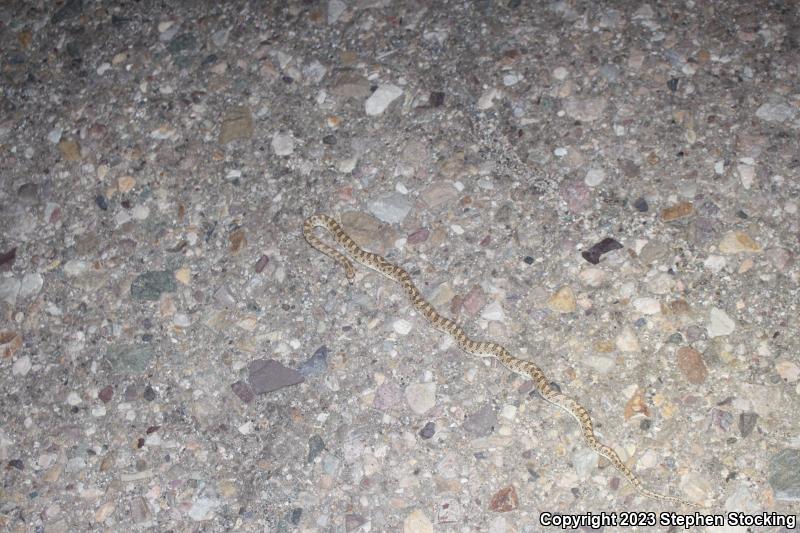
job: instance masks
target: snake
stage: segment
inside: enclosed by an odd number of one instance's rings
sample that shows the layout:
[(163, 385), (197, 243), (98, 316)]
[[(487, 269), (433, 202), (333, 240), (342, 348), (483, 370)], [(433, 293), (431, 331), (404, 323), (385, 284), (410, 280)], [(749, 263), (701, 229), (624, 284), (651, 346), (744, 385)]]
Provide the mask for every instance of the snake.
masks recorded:
[(328, 231), (339, 245), (344, 248), (352, 259), (400, 285), (411, 303), (433, 328), (449, 335), (462, 350), (471, 356), (495, 358), (510, 371), (532, 381), (536, 391), (546, 401), (564, 410), (579, 423), (584, 443), (599, 455), (607, 459), (614, 467), (641, 495), (650, 499), (699, 509), (705, 506), (674, 496), (662, 494), (647, 488), (612, 448), (601, 442), (594, 433), (592, 418), (586, 408), (551, 384), (542, 369), (532, 362), (515, 357), (503, 345), (489, 341), (477, 341), (471, 338), (459, 324), (437, 312), (433, 305), (425, 299), (407, 271), (378, 254), (363, 250), (333, 217), (323, 214), (315, 214), (304, 220), (303, 234), (309, 245), (338, 263), (344, 270), (347, 280), (352, 284), (355, 279), (355, 268), (348, 257), (316, 236), (314, 228), (321, 227)]

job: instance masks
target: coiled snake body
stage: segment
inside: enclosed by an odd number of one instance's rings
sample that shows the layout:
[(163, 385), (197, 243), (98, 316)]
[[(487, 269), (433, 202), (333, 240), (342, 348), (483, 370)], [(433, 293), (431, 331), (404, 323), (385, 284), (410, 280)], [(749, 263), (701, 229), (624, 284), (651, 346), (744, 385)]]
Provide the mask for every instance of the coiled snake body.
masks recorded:
[(322, 241), (314, 233), (314, 227), (322, 227), (329, 231), (337, 243), (343, 247), (354, 260), (400, 284), (413, 305), (435, 329), (442, 331), (451, 336), (461, 349), (469, 354), (480, 357), (495, 357), (508, 369), (532, 381), (541, 397), (564, 410), (574, 417), (580, 426), (585, 443), (594, 451), (605, 458), (644, 496), (658, 501), (669, 502), (700, 509), (701, 505), (677, 497), (660, 494), (645, 487), (639, 479), (623, 462), (614, 450), (600, 442), (594, 434), (592, 420), (587, 410), (573, 399), (561, 393), (551, 386), (544, 372), (532, 362), (516, 358), (503, 346), (493, 342), (472, 340), (456, 322), (439, 314), (423, 296), (413, 282), (408, 272), (379, 255), (361, 249), (333, 218), (319, 213), (306, 219), (303, 228), (304, 237), (311, 246), (338, 262), (344, 269), (348, 280), (352, 283), (356, 275), (352, 264), (346, 256)]

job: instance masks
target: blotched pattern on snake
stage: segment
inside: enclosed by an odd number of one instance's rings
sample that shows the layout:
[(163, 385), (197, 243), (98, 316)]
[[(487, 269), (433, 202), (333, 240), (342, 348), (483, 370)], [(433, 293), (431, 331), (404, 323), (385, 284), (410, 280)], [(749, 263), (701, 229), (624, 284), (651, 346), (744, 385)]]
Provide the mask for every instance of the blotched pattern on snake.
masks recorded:
[(306, 219), (303, 228), (304, 237), (311, 246), (338, 262), (344, 268), (348, 281), (353, 282), (355, 273), (352, 263), (345, 255), (320, 240), (314, 233), (314, 227), (322, 227), (329, 231), (337, 243), (343, 247), (354, 260), (400, 284), (413, 305), (433, 327), (450, 335), (462, 350), (469, 354), (481, 357), (491, 356), (497, 358), (505, 367), (527, 379), (531, 379), (542, 398), (564, 410), (574, 417), (580, 426), (585, 443), (594, 451), (607, 459), (642, 495), (655, 500), (674, 503), (694, 508), (702, 508), (701, 505), (677, 497), (660, 494), (645, 487), (639, 479), (623, 462), (613, 449), (599, 441), (594, 432), (591, 418), (587, 410), (577, 402), (552, 387), (543, 371), (534, 363), (514, 357), (505, 347), (494, 342), (472, 340), (456, 322), (439, 314), (429, 302), (425, 300), (408, 273), (402, 268), (388, 261), (383, 256), (362, 250), (332, 217), (318, 213)]

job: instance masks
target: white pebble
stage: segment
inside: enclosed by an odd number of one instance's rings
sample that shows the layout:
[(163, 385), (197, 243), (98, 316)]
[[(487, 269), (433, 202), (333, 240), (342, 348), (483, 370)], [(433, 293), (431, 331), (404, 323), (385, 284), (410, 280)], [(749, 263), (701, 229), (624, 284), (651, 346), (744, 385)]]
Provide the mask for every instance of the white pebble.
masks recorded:
[(412, 411), (417, 414), (424, 414), (435, 406), (436, 388), (436, 383), (431, 382), (429, 383), (420, 383), (412, 384), (406, 387), (405, 393), (406, 399)]
[(401, 182), (398, 182), (395, 187), (395, 190), (400, 193), (404, 195), (408, 194), (408, 190), (405, 185)]
[(365, 110), (367, 115), (374, 116), (382, 114), (392, 102), (403, 94), (403, 89), (393, 84), (385, 84), (378, 87), (365, 102)]
[(503, 75), (503, 84), (506, 86), (512, 86), (518, 83), (523, 79), (521, 75), (517, 73), (514, 72)]
[(517, 407), (512, 404), (505, 404), (502, 409), (500, 415), (508, 420), (513, 421), (516, 415), (517, 411)]
[(655, 314), (660, 313), (661, 309), (660, 303), (657, 299), (646, 297), (641, 298), (636, 298), (633, 302), (634, 307), (640, 312), (647, 315), (651, 315)]
[(486, 320), (491, 320), (500, 322), (504, 322), (506, 320), (506, 316), (500, 303), (496, 301), (493, 301), (485, 307), (480, 316)]
[(460, 225), (454, 224), (451, 226), (452, 231), (458, 235), (460, 235), (464, 234), (464, 230)]
[(584, 180), (587, 186), (594, 187), (598, 185), (604, 181), (605, 177), (605, 171), (601, 168), (591, 168), (587, 173)]
[(704, 262), (704, 266), (708, 269), (715, 273), (721, 271), (726, 265), (727, 261), (725, 257), (717, 255), (710, 255)]
[(494, 104), (494, 100), (501, 97), (503, 93), (500, 89), (495, 88), (491, 88), (483, 93), (480, 97), (478, 101), (477, 106), (479, 110), (485, 110), (491, 108)]
[(294, 139), (290, 134), (283, 132), (275, 132), (272, 139), (271, 144), (274, 153), (279, 156), (287, 156), (292, 154), (294, 150)]
[(557, 147), (553, 152), (555, 156), (560, 157), (566, 156), (568, 152), (566, 148), (561, 147)]
[(557, 80), (562, 81), (566, 79), (568, 77), (569, 73), (567, 69), (563, 67), (560, 66), (555, 68), (552, 72), (552, 76)]
[(12, 375), (17, 376), (15, 375), (23, 376), (27, 375), (31, 368), (32, 364), (29, 356), (26, 355), (21, 357), (16, 360), (12, 366)]
[(406, 335), (410, 332), (412, 328), (412, 324), (408, 321), (404, 319), (397, 319), (392, 326), (395, 332), (401, 335)]
[(150, 211), (148, 207), (143, 205), (138, 205), (133, 208), (132, 213), (132, 217), (137, 220), (145, 220), (149, 215)]
[(64, 273), (69, 276), (76, 276), (84, 272), (88, 267), (88, 263), (84, 261), (72, 259), (68, 261), (64, 264), (63, 269)]
[(56, 144), (60, 141), (64, 130), (60, 127), (56, 127), (48, 133), (47, 138), (51, 143)]
[(707, 328), (709, 337), (715, 337), (729, 335), (735, 330), (735, 322), (721, 309), (713, 307), (709, 313), (708, 324)]
[(92, 407), (91, 411), (91, 415), (94, 417), (98, 418), (102, 417), (106, 415), (106, 409), (104, 405), (101, 404), (96, 406)]
[(739, 174), (742, 185), (745, 190), (749, 190), (752, 186), (755, 176), (755, 168), (748, 164), (740, 164), (736, 166)]
[(637, 352), (641, 349), (636, 334), (633, 329), (629, 327), (625, 327), (621, 333), (616, 337), (615, 341), (617, 348), (620, 352)]
[(68, 405), (75, 406), (79, 405), (82, 401), (80, 397), (76, 392), (72, 391), (67, 395), (66, 402)]

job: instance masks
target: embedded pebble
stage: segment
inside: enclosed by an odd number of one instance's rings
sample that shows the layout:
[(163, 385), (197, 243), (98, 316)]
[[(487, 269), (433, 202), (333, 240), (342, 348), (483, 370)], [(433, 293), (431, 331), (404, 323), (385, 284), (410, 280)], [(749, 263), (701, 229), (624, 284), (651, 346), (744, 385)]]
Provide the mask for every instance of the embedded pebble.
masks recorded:
[(212, 498), (204, 497), (200, 497), (193, 502), (187, 513), (187, 515), (195, 522), (210, 520), (217, 509), (221, 504), (219, 500)]
[(13, 307), (16, 303), (17, 298), (19, 294), (21, 283), (17, 278), (8, 278), (0, 282), (0, 299)]
[(28, 374), (32, 367), (32, 363), (29, 356), (26, 355), (19, 358), (13, 363), (12, 368), (12, 375), (17, 376), (24, 376)]
[(23, 344), (21, 335), (11, 331), (0, 331), (0, 356), (7, 359), (12, 358), (19, 350)]
[(570, 97), (564, 101), (563, 106), (566, 113), (569, 117), (582, 122), (592, 122), (597, 120), (603, 116), (608, 100), (604, 97), (594, 97), (588, 98)]
[(381, 221), (394, 224), (402, 222), (411, 211), (412, 205), (410, 201), (404, 195), (397, 193), (389, 193), (389, 194), (379, 197), (369, 202), (368, 207), (370, 212)]
[(489, 504), (489, 510), (500, 513), (509, 512), (518, 508), (519, 502), (516, 490), (512, 484), (496, 492), (491, 498)]
[(800, 367), (792, 361), (785, 360), (779, 361), (774, 365), (779, 376), (784, 380), (790, 383), (794, 383), (800, 379)]
[(506, 321), (506, 316), (501, 304), (497, 301), (493, 301), (486, 306), (481, 313), (481, 317), (486, 320), (502, 322)]
[(474, 285), (463, 299), (463, 308), (468, 315), (474, 316), (484, 307), (486, 300), (486, 295), (482, 288), (478, 285)]
[(679, 369), (684, 375), (690, 383), (696, 384), (700, 384), (704, 382), (708, 375), (708, 371), (701, 354), (697, 351), (689, 347), (683, 347), (677, 350), (677, 365)]
[(286, 156), (291, 155), (294, 151), (294, 139), (291, 134), (284, 132), (277, 132), (272, 136), (271, 146), (275, 154), (279, 156)]
[(400, 97), (403, 93), (403, 89), (393, 84), (385, 84), (379, 86), (365, 102), (365, 110), (367, 115), (374, 116), (382, 114), (394, 100)]
[(380, 410), (387, 411), (396, 407), (401, 401), (403, 394), (400, 388), (393, 382), (387, 380), (376, 388), (373, 404), (373, 407)]
[(412, 323), (404, 319), (398, 319), (393, 322), (392, 327), (395, 332), (401, 335), (405, 335), (409, 334), (412, 328)]
[(727, 263), (727, 259), (723, 256), (715, 255), (711, 255), (703, 261), (704, 266), (713, 272), (717, 273), (724, 269)]
[(497, 416), (495, 410), (492, 405), (487, 403), (483, 405), (480, 409), (467, 416), (464, 420), (462, 427), (466, 431), (477, 436), (486, 436), (491, 434), (497, 424)]
[(760, 245), (747, 234), (739, 231), (734, 231), (726, 234), (720, 242), (719, 245), (719, 250), (723, 253), (727, 254), (744, 253), (756, 253), (761, 251)]
[(573, 466), (579, 479), (587, 479), (598, 465), (599, 459), (599, 455), (591, 449), (577, 449), (571, 456)]
[(132, 282), (130, 288), (131, 297), (136, 300), (149, 301), (155, 301), (159, 299), (162, 293), (175, 292), (177, 286), (173, 274), (168, 271), (148, 271), (137, 276)]
[(605, 171), (601, 168), (591, 168), (587, 173), (584, 179), (585, 184), (590, 187), (595, 187), (599, 185), (604, 181), (606, 176)]
[(606, 272), (598, 268), (587, 268), (580, 271), (579, 278), (584, 285), (594, 288), (601, 287), (608, 279)]
[(623, 245), (613, 238), (607, 237), (598, 242), (585, 251), (581, 252), (582, 257), (591, 264), (598, 264), (602, 255), (618, 249), (622, 249)]
[(646, 315), (651, 315), (656, 314), (661, 312), (661, 305), (659, 301), (655, 298), (643, 297), (633, 299), (633, 305), (636, 310)]
[(271, 359), (259, 359), (251, 362), (248, 366), (248, 376), (247, 381), (252, 390), (256, 395), (269, 393), (284, 387), (292, 386), (303, 382), (304, 378), (301, 373), (285, 366), (278, 361)]
[(547, 299), (547, 306), (552, 310), (561, 313), (570, 313), (576, 310), (577, 304), (576, 297), (571, 287), (567, 286), (563, 286)]
[(694, 212), (694, 205), (690, 202), (681, 202), (666, 208), (661, 211), (661, 218), (664, 222), (668, 222), (688, 217)]
[(429, 207), (434, 208), (453, 201), (458, 197), (458, 192), (454, 186), (449, 182), (443, 182), (439, 181), (432, 184), (421, 192), (420, 197)]
[(312, 378), (324, 374), (327, 368), (328, 348), (323, 345), (318, 348), (311, 357), (310, 357), (298, 368), (298, 372), (305, 378)]
[(422, 510), (416, 509), (405, 518), (403, 522), (403, 533), (433, 533), (434, 529), (430, 520)]
[(793, 252), (785, 248), (771, 248), (766, 250), (766, 256), (778, 271), (785, 274), (793, 266), (795, 261)]
[(739, 428), (740, 434), (743, 438), (749, 436), (752, 432), (755, 427), (758, 420), (758, 414), (754, 412), (744, 412), (740, 414), (739, 421)]
[(417, 414), (424, 414), (434, 407), (436, 400), (436, 384), (432, 382), (428, 383), (418, 383), (408, 385), (405, 390), (405, 396), (411, 410)]
[(228, 109), (223, 117), (219, 137), (219, 143), (223, 145), (239, 140), (248, 139), (252, 137), (254, 133), (254, 124), (251, 112), (246, 106), (235, 106)]
[(792, 120), (796, 113), (795, 109), (791, 106), (783, 102), (768, 102), (761, 105), (756, 111), (755, 115), (760, 119), (769, 122), (782, 122)]
[(773, 455), (769, 461), (768, 476), (768, 481), (774, 492), (776, 500), (795, 502), (800, 501), (800, 450), (796, 449), (786, 448)]
[(155, 355), (153, 347), (146, 345), (128, 345), (122, 344), (109, 346), (106, 354), (106, 358), (115, 372), (126, 374), (129, 373), (143, 373), (147, 368), (151, 360)]
[(638, 339), (634, 330), (630, 327), (626, 327), (616, 336), (615, 342), (617, 349), (621, 352), (635, 353), (640, 351), (640, 345)]
[(729, 335), (734, 332), (736, 324), (724, 311), (716, 307), (712, 307), (708, 316), (707, 329), (709, 337), (713, 338), (716, 337)]
[(613, 369), (615, 365), (614, 359), (607, 357), (601, 356), (591, 355), (585, 358), (584, 357), (584, 362), (590, 367), (597, 371), (598, 373), (605, 374), (609, 373)]

